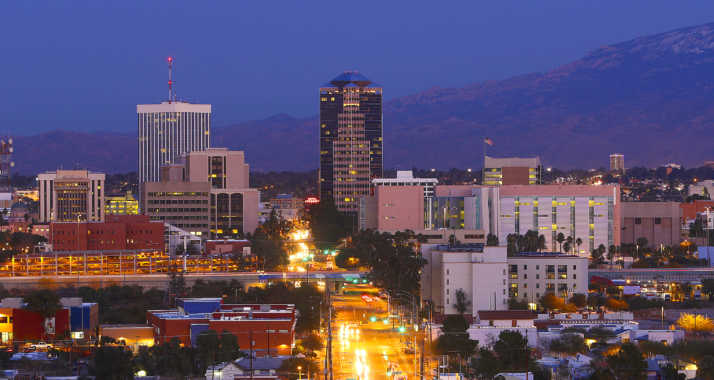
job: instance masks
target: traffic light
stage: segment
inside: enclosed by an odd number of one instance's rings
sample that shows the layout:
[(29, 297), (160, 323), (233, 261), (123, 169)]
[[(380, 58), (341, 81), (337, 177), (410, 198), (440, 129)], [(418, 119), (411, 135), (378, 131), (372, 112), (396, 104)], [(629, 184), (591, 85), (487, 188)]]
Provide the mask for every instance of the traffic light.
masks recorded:
[(382, 323), (383, 321), (383, 325), (384, 323), (385, 325), (389, 324), (389, 320), (390, 319), (387, 318), (383, 319)]
[(406, 332), (406, 328), (404, 326), (400, 326), (398, 329), (399, 333), (404, 333)]
[(370, 318), (370, 322), (375, 322), (377, 321), (377, 317), (375, 316), (371, 316)]

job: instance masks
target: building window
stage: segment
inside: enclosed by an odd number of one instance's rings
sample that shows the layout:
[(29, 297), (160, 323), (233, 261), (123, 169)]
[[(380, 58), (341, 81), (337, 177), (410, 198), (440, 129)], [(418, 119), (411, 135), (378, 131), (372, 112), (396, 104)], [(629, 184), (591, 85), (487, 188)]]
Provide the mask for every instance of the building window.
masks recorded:
[(659, 217), (655, 217), (654, 219), (654, 223), (657, 225), (661, 224), (661, 218)]
[(573, 279), (577, 279), (577, 274), (573, 274)]
[(540, 278), (539, 274), (536, 274), (536, 279), (540, 279)]
[(524, 273), (524, 279), (527, 279), (528, 278), (526, 273), (525, 275)]
[(539, 265), (536, 265), (536, 270), (539, 270)]
[(635, 218), (635, 223), (636, 225), (640, 225), (642, 222), (642, 218), (638, 217)]
[(536, 283), (536, 289), (539, 289), (540, 288), (540, 284), (538, 283)]
[(528, 269), (527, 265), (523, 265), (523, 269), (526, 270)]

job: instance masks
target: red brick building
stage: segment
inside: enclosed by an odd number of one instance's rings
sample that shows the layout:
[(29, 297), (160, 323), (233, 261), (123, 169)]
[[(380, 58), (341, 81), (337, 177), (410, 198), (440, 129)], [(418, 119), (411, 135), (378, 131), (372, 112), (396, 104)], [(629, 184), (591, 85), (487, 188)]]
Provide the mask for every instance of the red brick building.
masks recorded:
[(139, 215), (107, 215), (105, 222), (86, 222), (74, 223), (68, 222), (50, 223), (50, 238), (54, 251), (114, 250), (164, 250), (164, 226), (162, 222), (150, 221), (149, 216)]
[[(293, 346), (296, 321), (296, 310), (294, 305), (256, 304), (222, 304), (222, 300), (218, 298), (201, 298), (197, 299), (177, 299), (178, 308), (174, 310), (154, 311), (147, 311), (147, 321), (155, 330), (155, 337), (157, 342), (167, 342), (174, 338), (179, 339), (183, 345), (193, 345), (198, 335), (202, 332), (210, 329), (220, 333), (224, 331), (230, 332), (237, 337), (239, 346), (244, 351), (252, 351), (258, 356), (264, 356), (268, 349), (271, 355), (289, 355)], [(253, 346), (249, 345), (252, 337)]]

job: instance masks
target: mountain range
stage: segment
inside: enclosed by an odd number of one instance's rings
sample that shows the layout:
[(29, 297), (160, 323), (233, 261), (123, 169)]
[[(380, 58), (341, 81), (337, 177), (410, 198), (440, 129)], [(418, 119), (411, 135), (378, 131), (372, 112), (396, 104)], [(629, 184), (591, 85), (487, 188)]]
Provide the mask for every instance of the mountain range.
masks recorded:
[[(501, 80), (477, 82), (460, 88), (435, 88), (384, 102), (384, 124), (385, 168), (482, 167), (483, 138), (491, 138), (495, 143), (486, 153), (495, 156), (520, 156), (539, 155), (544, 165), (562, 168), (607, 167), (609, 153), (624, 153), (627, 167), (661, 165), (671, 161), (692, 167), (714, 158), (714, 22), (639, 38), (598, 48), (580, 59), (544, 73), (532, 73)], [(54, 169), (80, 167), (112, 173), (136, 171), (137, 147), (135, 135), (101, 132), (88, 133), (57, 130), (30, 136), (15, 137), (15, 171), (25, 174)], [(248, 161), (254, 170), (308, 170), (318, 167), (318, 117), (294, 118), (282, 113), (266, 119), (213, 128), (211, 145), (246, 150)]]

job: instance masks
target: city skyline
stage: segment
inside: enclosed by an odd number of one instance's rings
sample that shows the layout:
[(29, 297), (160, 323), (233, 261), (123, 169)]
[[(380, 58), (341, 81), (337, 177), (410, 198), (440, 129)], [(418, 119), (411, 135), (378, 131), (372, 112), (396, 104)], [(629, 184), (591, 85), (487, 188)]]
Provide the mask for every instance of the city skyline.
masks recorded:
[[(714, 5), (705, 3), (673, 8), (670, 3), (637, 1), (624, 4), (575, 4), (561, 0), (545, 8), (540, 4), (476, 4), (462, 1), (434, 8), (430, 3), (412, 3), (407, 18), (398, 3), (383, 5), (365, 25), (381, 26), (357, 32), (331, 33), (341, 26), (330, 16), (345, 13), (344, 5), (284, 5), (286, 12), (276, 13), (264, 4), (204, 4), (196, 7), (184, 1), (155, 7), (132, 1), (120, 4), (78, 8), (62, 3), (7, 4), (6, 14), (11, 15), (0, 29), (16, 37), (4, 42), (7, 59), (0, 63), (0, 70), (14, 74), (5, 78), (5, 87), (14, 90), (0, 96), (0, 113), (11, 126), (11, 134), (28, 134), (60, 128), (88, 131), (131, 132), (133, 123), (124, 111), (137, 103), (154, 103), (163, 99), (165, 70), (162, 59), (175, 55), (177, 94), (182, 100), (215, 104), (217, 125), (223, 126), (243, 121), (257, 120), (283, 112), (300, 118), (314, 115), (314, 100), (310, 95), (312, 87), (339, 69), (355, 69), (381, 79), (380, 83), (390, 89), (388, 100), (436, 87), (458, 87), (484, 80), (496, 80), (531, 72), (543, 72), (579, 57), (597, 47), (641, 36), (707, 22)], [(203, 28), (176, 28), (194, 17), (214, 20)], [(321, 39), (332, 46), (330, 53), (308, 42)], [(236, 36), (240, 39), (240, 49), (225, 48)], [(47, 112), (37, 113), (26, 105), (40, 103)], [(135, 28), (125, 29), (119, 23), (126, 19), (134, 20)], [(361, 54), (350, 47), (362, 44), (368, 54)], [(240, 37), (253, 34), (258, 37), (249, 41)], [(277, 93), (270, 89), (279, 84), (283, 90)], [(634, 17), (647, 10), (649, 18)], [(609, 28), (599, 27), (605, 19)], [(41, 12), (49, 5), (52, 12)], [(166, 16), (155, 17), (158, 11)]]

